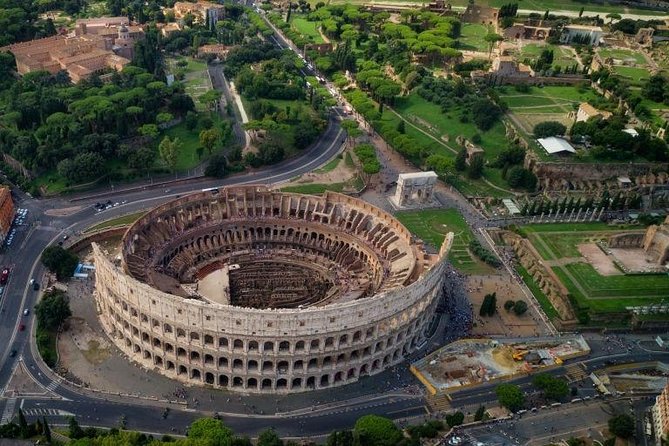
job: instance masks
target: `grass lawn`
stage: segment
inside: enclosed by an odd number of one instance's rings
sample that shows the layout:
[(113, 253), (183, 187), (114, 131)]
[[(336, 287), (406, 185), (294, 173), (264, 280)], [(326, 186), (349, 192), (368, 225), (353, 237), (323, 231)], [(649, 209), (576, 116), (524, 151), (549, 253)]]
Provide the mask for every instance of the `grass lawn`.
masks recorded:
[(615, 73), (621, 76), (630, 80), (634, 84), (639, 84), (643, 81), (647, 80), (650, 76), (649, 70), (646, 68), (641, 68), (622, 66), (614, 66), (613, 69)]
[(46, 193), (48, 195), (61, 193), (67, 189), (66, 180), (54, 169), (51, 171), (46, 173), (39, 176), (33, 180), (33, 184), (41, 189), (46, 189)]
[(484, 36), (490, 32), (491, 28), (487, 25), (466, 23), (462, 25), (461, 35), (459, 39), (460, 45), (460, 49), (465, 50), (485, 52), (489, 52), (489, 44), (484, 40)]
[(325, 165), (321, 168), (315, 170), (314, 172), (317, 173), (325, 173), (330, 172), (337, 168), (337, 167), (342, 160), (339, 156), (331, 160)]
[[(204, 151), (202, 160), (198, 158), (197, 149), (202, 146), (199, 141), (199, 133), (201, 129), (197, 128), (191, 131), (185, 126), (185, 121), (164, 131), (156, 140), (156, 156), (159, 157), (157, 147), (164, 136), (168, 136), (172, 138), (178, 137), (182, 144), (182, 147), (179, 153), (176, 169), (181, 171), (190, 169), (196, 166), (209, 155)], [(211, 117), (214, 123), (214, 127), (218, 125), (221, 119), (218, 114), (212, 112)]]
[[(505, 135), (505, 129), (502, 121), (495, 124), (492, 129), (483, 132), (477, 128), (473, 122), (464, 123), (460, 122), (459, 117), (463, 110), (455, 108), (445, 113), (441, 112), (441, 107), (424, 99), (415, 93), (406, 97), (398, 99), (395, 108), (400, 113), (410, 122), (426, 130), (438, 139), (443, 140), (442, 137), (447, 135), (449, 139), (448, 145), (456, 150), (460, 149), (455, 142), (457, 135), (462, 135), (471, 140), (474, 134), (480, 134), (481, 138), (480, 146), (485, 150), (486, 159), (491, 160), (495, 159), (500, 152), (508, 146)], [(452, 152), (435, 142), (439, 148), (438, 153), (450, 156), (455, 156)]]
[(645, 57), (641, 53), (630, 50), (615, 48), (601, 48), (598, 53), (603, 58), (611, 58), (623, 61), (628, 60), (634, 61), (635, 65), (645, 65), (646, 63)]
[(314, 43), (319, 44), (325, 42), (320, 33), (318, 29), (320, 23), (316, 22), (308, 21), (306, 18), (295, 15), (291, 17), (291, 26), (299, 33)]
[(146, 212), (137, 212), (130, 214), (126, 215), (105, 221), (90, 227), (83, 232), (87, 232), (85, 233), (94, 232), (103, 229), (109, 228), (117, 226), (129, 225), (133, 223), (139, 219)]
[[(626, 274), (603, 276), (589, 263), (579, 259), (569, 262), (553, 263), (551, 267), (560, 280), (565, 285), (580, 307), (589, 309), (594, 312), (615, 312), (624, 311), (625, 307), (658, 303), (669, 294), (669, 276), (665, 274), (649, 275), (638, 275)], [(582, 257), (577, 248), (579, 244), (601, 240), (622, 228), (595, 222), (582, 224), (564, 224), (532, 225), (521, 228), (543, 258), (553, 262), (571, 257)], [(623, 229), (640, 229), (640, 226), (630, 226)], [(523, 277), (530, 285), (531, 277)]]
[(550, 301), (527, 271), (527, 270), (520, 265), (516, 265), (516, 269), (528, 287), (546, 315), (550, 320), (559, 316), (559, 314)]
[(549, 45), (551, 44), (542, 45), (533, 43), (524, 45), (523, 46), (518, 58), (521, 62), (525, 59), (535, 60), (539, 57), (543, 50), (552, 50), (554, 55), (553, 64), (563, 67), (572, 67), (576, 62), (574, 53), (570, 50), (557, 45)]
[(488, 274), (494, 271), (492, 268), (475, 258), (468, 250), (468, 244), (474, 237), (461, 214), (456, 209), (432, 209), (420, 211), (407, 211), (399, 212), (394, 216), (413, 233), (422, 240), (436, 249), (440, 248), (447, 233), (454, 232), (455, 236), (448, 258), (454, 266), (464, 273), (473, 274)]
[[(206, 105), (201, 103), (198, 99), (201, 95), (213, 88), (207, 70), (207, 66), (206, 62), (188, 57), (171, 57), (166, 59), (166, 63), (169, 72), (176, 75), (181, 73), (184, 79), (180, 81), (184, 84), (186, 93), (192, 98), (198, 111), (205, 111)], [(188, 62), (185, 66), (181, 67), (176, 64), (182, 61)]]
[(327, 191), (342, 192), (344, 188), (346, 183), (335, 183), (329, 184), (313, 183), (311, 184), (307, 184), (292, 186), (287, 186), (280, 189), (282, 192), (286, 192), (306, 194), (319, 195)]

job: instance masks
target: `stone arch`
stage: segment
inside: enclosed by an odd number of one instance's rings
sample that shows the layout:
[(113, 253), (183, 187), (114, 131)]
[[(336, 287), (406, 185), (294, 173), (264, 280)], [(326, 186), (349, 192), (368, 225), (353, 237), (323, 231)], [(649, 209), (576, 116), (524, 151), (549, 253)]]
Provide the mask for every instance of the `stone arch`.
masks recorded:
[(263, 345), (263, 351), (266, 352), (273, 352), (274, 350), (274, 342), (269, 341), (265, 341)]
[(318, 368), (318, 359), (316, 358), (311, 358), (308, 363), (307, 369), (310, 370), (314, 370)]
[(254, 351), (254, 352), (259, 350), (258, 342), (253, 340), (248, 342), (248, 351), (250, 352)]
[(258, 369), (258, 361), (254, 360), (249, 360), (247, 366), (247, 370), (250, 371), (257, 371)]
[(242, 387), (243, 385), (243, 381), (242, 377), (236, 376), (232, 379), (233, 387)]
[(274, 363), (272, 361), (266, 360), (267, 361), (263, 361), (262, 368), (262, 370), (263, 372), (272, 371), (274, 367)]
[(243, 362), (241, 359), (237, 358), (235, 360), (234, 358), (232, 365), (234, 370), (239, 370), (243, 369)]
[(277, 362), (277, 369), (279, 373), (283, 374), (288, 372), (289, 366), (289, 362), (285, 360), (284, 360)]
[(333, 348), (334, 346), (334, 338), (332, 337), (327, 337), (325, 340), (324, 346), (326, 349)]
[(242, 340), (240, 339), (235, 339), (233, 343), (233, 349), (236, 350), (240, 350), (244, 348), (244, 344)]
[(213, 385), (215, 383), (215, 379), (213, 373), (209, 372), (206, 372), (205, 375), (205, 383)]
[(295, 347), (295, 351), (304, 351), (305, 347), (305, 342), (301, 340), (297, 342), (296, 341)]
[(293, 378), (291, 386), (291, 389), (301, 388), (302, 384), (302, 378), (298, 378)]
[(219, 348), (228, 348), (229, 346), (229, 342), (227, 338), (223, 337), (219, 337), (219, 341), (218, 342)]
[(185, 349), (181, 347), (178, 347), (177, 350), (177, 357), (186, 357), (187, 355), (187, 353)]
[(219, 357), (218, 360), (218, 366), (221, 368), (227, 368), (229, 365), (229, 361), (227, 357)]
[(204, 357), (204, 363), (207, 365), (213, 365), (214, 363), (214, 357), (210, 354), (205, 354)]
[(290, 343), (287, 341), (281, 341), (279, 344), (279, 352), (286, 352), (290, 351)]
[(214, 341), (213, 336), (209, 335), (205, 335), (204, 338), (204, 343), (207, 345), (213, 345)]
[(258, 382), (256, 378), (248, 378), (247, 383), (247, 388), (252, 389), (257, 389), (258, 385)]
[(296, 360), (293, 364), (293, 370), (296, 371), (303, 371), (304, 367), (304, 361), (302, 360)]
[(196, 351), (191, 351), (190, 354), (190, 360), (193, 361), (199, 361), (200, 359), (200, 353)]
[(307, 378), (306, 383), (306, 388), (313, 389), (315, 389), (315, 382), (316, 378), (313, 376), (311, 376)]
[(200, 336), (199, 333), (195, 332), (191, 332), (190, 334), (190, 338), (191, 342), (198, 341), (200, 340)]
[(199, 369), (193, 368), (191, 371), (191, 373), (190, 378), (193, 379), (200, 380), (201, 378), (201, 373)]
[(286, 379), (285, 378), (281, 378), (276, 381), (276, 389), (279, 390), (283, 390), (288, 388), (288, 383)]
[(166, 369), (170, 371), (175, 369), (175, 365), (174, 362), (168, 360), (167, 362), (166, 360)]
[(219, 386), (223, 387), (227, 387), (229, 384), (229, 377), (226, 375), (222, 375), (224, 374), (220, 375), (219, 376), (219, 380), (218, 382)]
[(330, 379), (329, 375), (325, 374), (327, 375), (322, 375), (320, 381), (320, 387), (326, 387), (330, 385)]
[(333, 383), (337, 384), (343, 381), (343, 372), (340, 371), (340, 372), (335, 373), (333, 379)]

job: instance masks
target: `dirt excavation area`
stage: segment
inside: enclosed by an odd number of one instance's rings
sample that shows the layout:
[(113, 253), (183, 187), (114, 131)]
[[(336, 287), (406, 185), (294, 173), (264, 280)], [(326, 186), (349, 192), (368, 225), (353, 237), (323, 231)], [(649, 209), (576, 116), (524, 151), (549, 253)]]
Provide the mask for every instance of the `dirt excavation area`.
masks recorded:
[(593, 267), (597, 272), (603, 276), (619, 275), (623, 274), (616, 266), (611, 258), (595, 243), (578, 244), (578, 250), (581, 254)]

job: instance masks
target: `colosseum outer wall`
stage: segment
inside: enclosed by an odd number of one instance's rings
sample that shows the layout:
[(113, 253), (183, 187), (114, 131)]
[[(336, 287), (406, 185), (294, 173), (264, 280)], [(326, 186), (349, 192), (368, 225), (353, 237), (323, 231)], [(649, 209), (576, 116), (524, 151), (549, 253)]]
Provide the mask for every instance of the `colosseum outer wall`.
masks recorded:
[(117, 346), (133, 360), (145, 367), (182, 381), (247, 392), (295, 392), (354, 382), (361, 376), (374, 374), (402, 361), (403, 356), (416, 349), (422, 342), (434, 312), (444, 273), (444, 263), (452, 238), (450, 233), (440, 250), (439, 258), (411, 284), (386, 291), (372, 297), (324, 306), (299, 309), (256, 309), (222, 305), (181, 298), (155, 289), (126, 274), (109, 259), (98, 246), (94, 245), (96, 269), (96, 299), (103, 326)]

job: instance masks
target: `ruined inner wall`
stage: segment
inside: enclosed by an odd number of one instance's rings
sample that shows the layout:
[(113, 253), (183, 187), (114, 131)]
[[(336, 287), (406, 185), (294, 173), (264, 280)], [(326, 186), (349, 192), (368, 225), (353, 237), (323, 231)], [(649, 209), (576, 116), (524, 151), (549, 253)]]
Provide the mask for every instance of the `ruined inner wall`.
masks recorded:
[(528, 152), (525, 161), (525, 167), (532, 170), (539, 179), (540, 188), (547, 190), (572, 189), (587, 189), (607, 181), (614, 181), (620, 176), (629, 176), (635, 184), (640, 185), (666, 184), (669, 180), (669, 175), (665, 174), (669, 171), (669, 164), (665, 163), (598, 163), (542, 162)]
[(575, 319), (575, 315), (568, 297), (568, 291), (550, 268), (544, 264), (540, 255), (528, 240), (515, 233), (508, 231), (504, 231), (500, 234), (505, 243), (513, 248), (520, 263), (529, 273), (557, 311), (562, 322), (570, 322)]
[[(402, 361), (404, 356), (417, 348), (425, 340), (425, 334), (434, 313), (444, 273), (444, 261), (453, 236), (448, 236), (438, 256), (430, 256), (417, 247), (410, 244), (411, 236), (402, 225), (389, 215), (361, 201), (337, 194), (328, 194), (322, 198), (262, 192), (256, 195), (247, 188), (243, 192), (249, 203), (261, 203), (264, 198), (277, 204), (264, 209), (276, 209), (275, 217), (286, 211), (286, 226), (290, 226), (289, 209), (293, 211), (295, 223), (299, 225), (309, 209), (313, 217), (339, 223), (347, 231), (367, 220), (374, 229), (383, 221), (384, 235), (378, 235), (378, 240), (386, 238), (386, 250), (401, 238), (411, 254), (413, 266), (399, 282), (387, 282), (392, 270), (385, 270), (383, 283), (375, 296), (318, 307), (278, 309), (244, 308), (184, 298), (158, 290), (123, 270), (137, 267), (125, 263), (120, 267), (113, 264), (98, 246), (94, 245), (96, 269), (96, 300), (103, 326), (116, 345), (131, 358), (144, 366), (181, 381), (249, 392), (294, 392), (354, 382), (361, 376), (374, 374)], [(128, 262), (137, 262), (146, 248), (136, 244), (143, 224), (152, 223), (149, 215), (126, 233), (125, 246)], [(205, 192), (157, 209), (160, 214), (213, 197)], [(244, 201), (239, 189), (222, 193), (224, 200), (208, 200), (218, 210), (226, 202), (234, 212), (234, 200)], [(356, 233), (359, 243), (379, 247), (370, 241), (376, 238), (369, 231)], [(328, 203), (342, 205), (348, 210), (346, 219), (328, 207)], [(253, 207), (256, 217), (262, 215), (262, 206), (244, 206), (248, 213)], [(335, 233), (339, 225), (330, 229)], [(191, 217), (200, 213), (191, 211)]]

